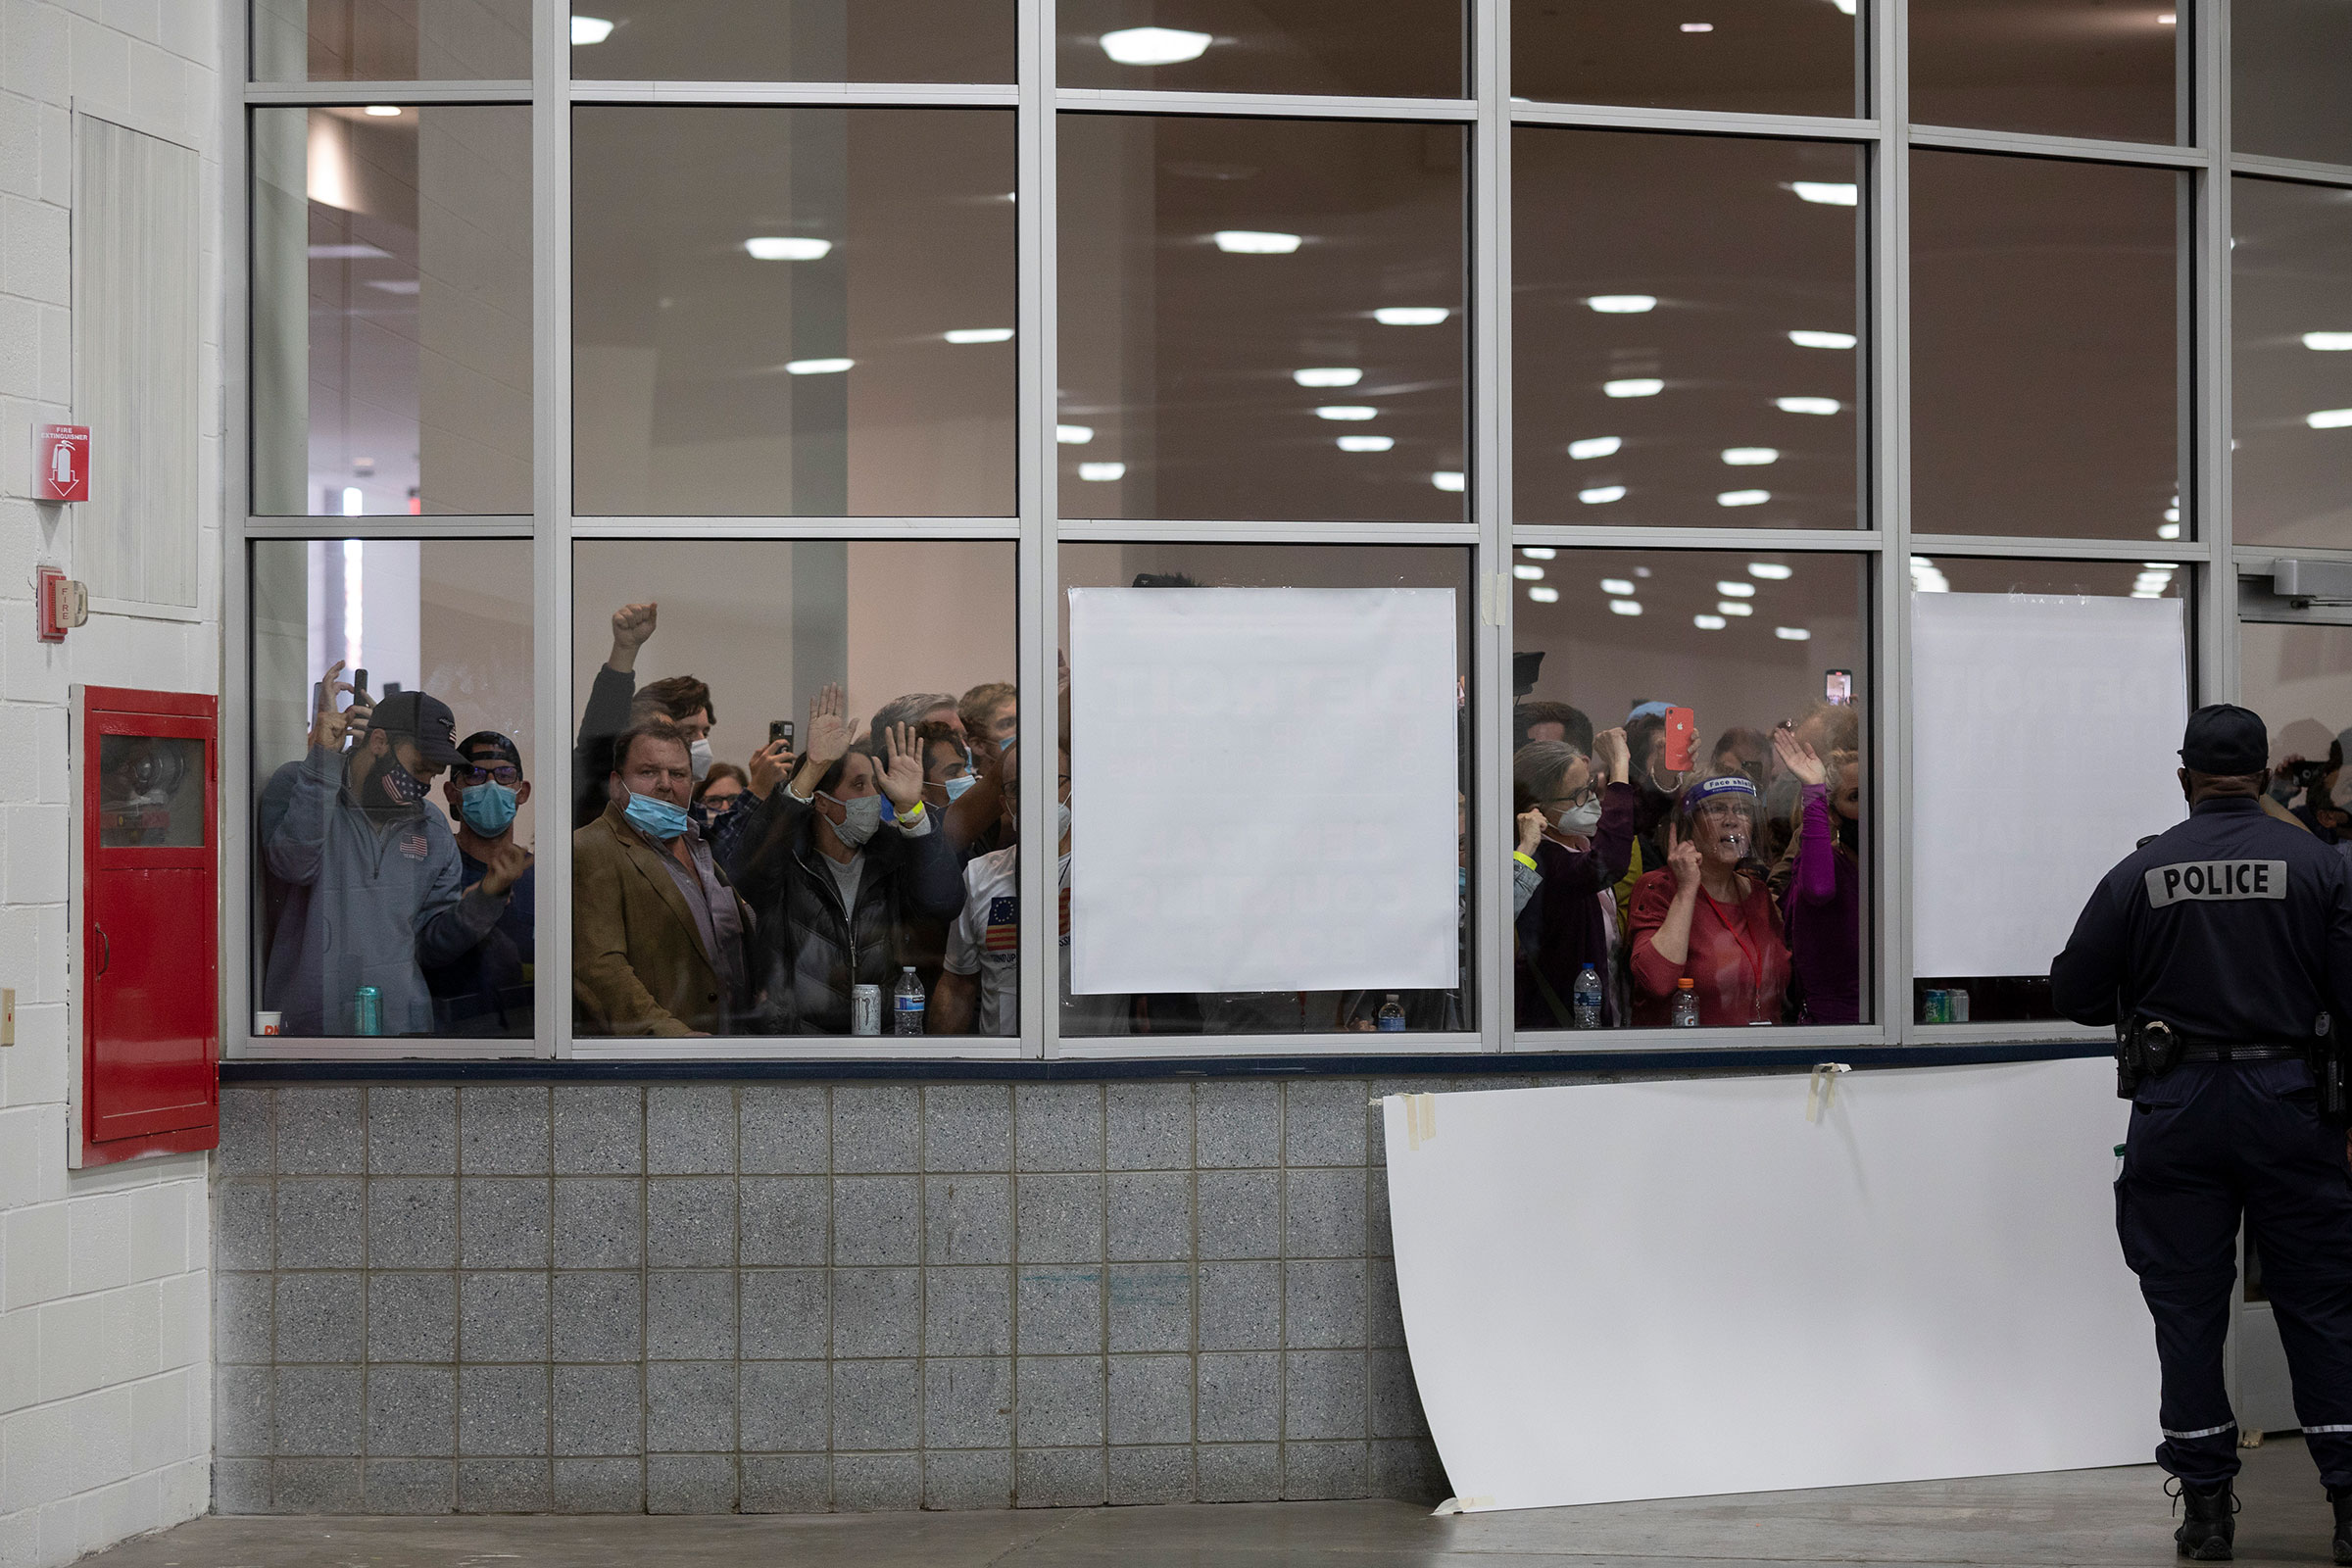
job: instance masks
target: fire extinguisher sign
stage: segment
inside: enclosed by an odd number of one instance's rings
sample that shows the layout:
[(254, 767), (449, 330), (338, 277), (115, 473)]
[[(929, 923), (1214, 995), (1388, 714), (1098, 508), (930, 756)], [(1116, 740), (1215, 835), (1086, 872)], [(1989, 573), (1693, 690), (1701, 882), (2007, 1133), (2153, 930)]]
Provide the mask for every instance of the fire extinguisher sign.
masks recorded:
[(32, 475), (34, 500), (49, 503), (86, 502), (89, 497), (90, 431), (88, 426), (62, 424), (38, 424), (33, 427)]

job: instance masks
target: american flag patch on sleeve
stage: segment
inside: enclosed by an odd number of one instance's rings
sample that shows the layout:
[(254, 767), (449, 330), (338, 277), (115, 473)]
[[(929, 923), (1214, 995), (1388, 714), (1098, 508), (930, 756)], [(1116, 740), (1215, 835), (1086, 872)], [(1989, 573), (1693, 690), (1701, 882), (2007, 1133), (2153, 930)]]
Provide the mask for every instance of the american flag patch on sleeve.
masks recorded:
[(985, 951), (1000, 953), (1017, 952), (1018, 943), (1017, 895), (1004, 895), (991, 898), (983, 945)]

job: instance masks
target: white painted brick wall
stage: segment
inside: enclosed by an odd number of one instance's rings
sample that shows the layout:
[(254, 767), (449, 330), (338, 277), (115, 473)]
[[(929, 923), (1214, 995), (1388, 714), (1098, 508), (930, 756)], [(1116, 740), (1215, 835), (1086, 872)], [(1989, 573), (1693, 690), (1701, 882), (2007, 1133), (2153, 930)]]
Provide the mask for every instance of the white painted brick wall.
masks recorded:
[[(18, 990), (18, 1045), (0, 1053), (0, 1568), (43, 1568), (203, 1512), (210, 1500), (209, 1246), (204, 1156), (176, 1156), (78, 1174), (66, 1170), (68, 940), (66, 690), (74, 682), (217, 692), (221, 552), (220, 90), (223, 0), (0, 0), (0, 983)], [(208, 389), (202, 455), (204, 618), (193, 621), (99, 614), (57, 649), (34, 640), (29, 578), (36, 561), (74, 568), (74, 518), (26, 501), (30, 424), (73, 417), (71, 276), (72, 116), (77, 108), (203, 152), (208, 249), (203, 297), (212, 303), (199, 384)]]

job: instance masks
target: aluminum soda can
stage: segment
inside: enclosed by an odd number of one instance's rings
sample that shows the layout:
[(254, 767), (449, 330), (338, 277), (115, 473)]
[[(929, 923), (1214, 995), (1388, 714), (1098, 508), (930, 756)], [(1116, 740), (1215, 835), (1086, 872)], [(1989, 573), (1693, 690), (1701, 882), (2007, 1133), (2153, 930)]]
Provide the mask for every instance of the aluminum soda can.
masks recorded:
[(1946, 993), (1946, 1021), (1953, 1023), (1966, 1023), (1970, 1021), (1970, 993), (1965, 989), (1956, 988)]
[(878, 1036), (881, 1032), (882, 1000), (880, 987), (875, 984), (858, 984), (853, 987), (851, 1034), (858, 1036)]
[(354, 1033), (363, 1036), (380, 1036), (383, 1032), (380, 989), (371, 985), (362, 985), (354, 993)]
[(1922, 1022), (1930, 1025), (1949, 1022), (1949, 993), (1941, 989), (1930, 989), (1925, 993)]

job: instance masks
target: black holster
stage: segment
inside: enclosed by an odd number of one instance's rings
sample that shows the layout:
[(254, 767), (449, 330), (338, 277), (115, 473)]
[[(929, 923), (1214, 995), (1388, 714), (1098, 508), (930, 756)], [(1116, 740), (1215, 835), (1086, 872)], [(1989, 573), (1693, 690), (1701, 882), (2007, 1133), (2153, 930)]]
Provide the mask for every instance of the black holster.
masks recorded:
[(2118, 1098), (2132, 1100), (2142, 1083), (2162, 1078), (2179, 1061), (2182, 1044), (2170, 1025), (2161, 1020), (2129, 1015), (2117, 1025)]
[(2330, 1030), (2314, 1038), (2307, 1061), (2316, 1092), (2318, 1112), (2324, 1124), (2338, 1129), (2352, 1127), (2352, 1061), (2348, 1061), (2345, 1044)]

